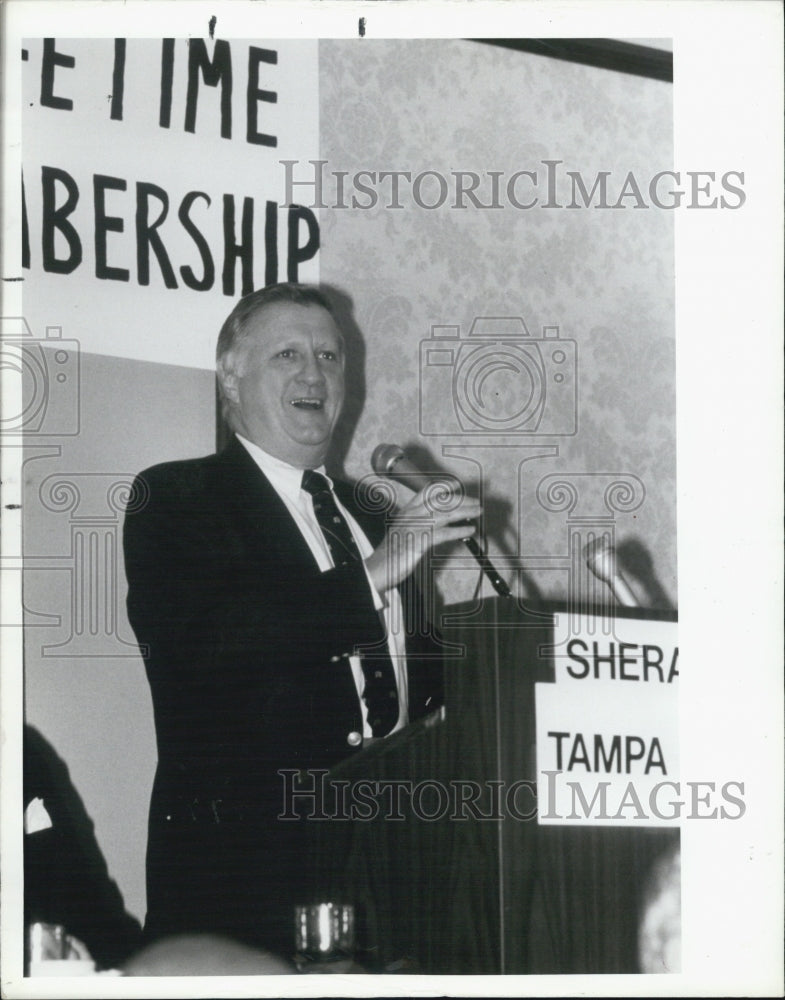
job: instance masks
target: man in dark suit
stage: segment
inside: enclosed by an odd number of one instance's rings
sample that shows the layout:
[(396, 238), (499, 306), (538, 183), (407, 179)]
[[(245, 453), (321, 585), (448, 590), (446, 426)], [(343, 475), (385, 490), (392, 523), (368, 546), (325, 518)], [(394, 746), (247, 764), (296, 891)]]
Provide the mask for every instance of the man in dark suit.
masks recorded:
[(301, 825), (276, 819), (283, 809), (281, 770), (324, 768), (361, 749), (364, 742), (393, 732), (441, 704), (441, 666), (431, 639), (391, 627), (400, 616), (398, 585), (405, 587), (423, 551), (391, 544), (397, 525), (410, 517), (430, 519), (431, 531), (422, 546), (463, 538), (475, 530), (453, 522), (480, 514), (477, 501), (465, 500), (459, 512), (429, 512), (424, 495), (417, 493), (388, 531), (353, 488), (303, 471), (322, 471), (344, 397), (344, 341), (328, 300), (316, 288), (279, 284), (242, 298), (223, 326), (217, 348), (217, 370), (225, 416), (236, 435), (225, 451), (207, 458), (159, 465), (139, 475), (124, 535), (129, 617), (143, 652), (153, 699), (159, 759), (151, 802), (147, 862), (147, 938), (192, 931), (221, 933), (283, 950), (292, 947), (292, 907), (306, 891)]

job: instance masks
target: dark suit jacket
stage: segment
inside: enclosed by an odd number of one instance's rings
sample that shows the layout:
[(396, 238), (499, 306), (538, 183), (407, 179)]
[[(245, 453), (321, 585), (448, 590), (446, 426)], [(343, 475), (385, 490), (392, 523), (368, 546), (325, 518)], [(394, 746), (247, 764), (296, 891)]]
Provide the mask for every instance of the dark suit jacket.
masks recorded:
[[(148, 849), (148, 936), (187, 930), (221, 931), (274, 946), (283, 920), (282, 947), (291, 947), (290, 907), (304, 891), (299, 825), (275, 819), (284, 804), (280, 769), (327, 768), (357, 750), (349, 736), (362, 731), (361, 710), (347, 657), (358, 647), (385, 641), (361, 564), (320, 572), (308, 546), (280, 498), (237, 439), (224, 452), (207, 458), (159, 465), (141, 474), (136, 485), (137, 509), (126, 516), (124, 538), (129, 618), (142, 648), (153, 699), (159, 761), (151, 804)], [(420, 633), (407, 639), (410, 720), (442, 704), (441, 667), (436, 644)], [(375, 545), (384, 531), (383, 523), (358, 507), (350, 487), (336, 483), (336, 491)]]

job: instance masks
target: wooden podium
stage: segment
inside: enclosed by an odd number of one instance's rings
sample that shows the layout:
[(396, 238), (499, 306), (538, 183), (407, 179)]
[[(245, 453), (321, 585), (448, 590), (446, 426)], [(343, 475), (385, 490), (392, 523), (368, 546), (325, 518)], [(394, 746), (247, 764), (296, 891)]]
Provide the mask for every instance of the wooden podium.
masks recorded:
[[(540, 647), (553, 645), (553, 615), (568, 613), (563, 605), (526, 605), (500, 599), (449, 608), (444, 618), (446, 711), (421, 720), (337, 766), (329, 776), (345, 799), (326, 810), (333, 819), (307, 822), (315, 871), (315, 898), (355, 905), (359, 959), (371, 972), (404, 968), (428, 974), (637, 973), (637, 933), (644, 883), (656, 858), (678, 843), (679, 829), (538, 825), (534, 795), (525, 782), (536, 778), (534, 683), (553, 679), (552, 656)], [(675, 616), (634, 610), (628, 617), (674, 620)], [(345, 795), (359, 793), (362, 800), (352, 819)], [(369, 804), (371, 789), (376, 793), (377, 815)]]

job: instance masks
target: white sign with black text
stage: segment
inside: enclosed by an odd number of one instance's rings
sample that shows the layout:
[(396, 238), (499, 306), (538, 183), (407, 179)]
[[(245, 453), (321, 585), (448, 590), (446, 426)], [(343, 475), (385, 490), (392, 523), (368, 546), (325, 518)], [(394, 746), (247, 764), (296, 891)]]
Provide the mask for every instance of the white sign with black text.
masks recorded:
[(216, 334), (238, 297), (277, 281), (318, 282), (320, 238), (318, 212), (286, 202), (286, 161), (312, 161), (319, 152), (318, 43), (315, 39), (89, 38), (24, 39), (21, 52), (24, 101), (22, 201), (22, 273), (35, 295), (24, 296), (25, 317), (34, 334), (41, 337), (54, 326), (78, 340), (84, 352), (212, 370)]
[(679, 819), (678, 664), (677, 623), (670, 622), (558, 614), (554, 631), (555, 683), (538, 683), (535, 690), (538, 788), (538, 823), (561, 824), (675, 826)]

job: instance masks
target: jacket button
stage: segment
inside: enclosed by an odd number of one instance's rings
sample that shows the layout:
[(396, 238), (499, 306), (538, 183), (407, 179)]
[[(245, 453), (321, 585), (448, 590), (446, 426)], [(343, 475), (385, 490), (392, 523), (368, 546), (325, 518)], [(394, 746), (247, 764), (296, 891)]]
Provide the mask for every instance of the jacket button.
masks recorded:
[(330, 662), (334, 663), (339, 661), (340, 657), (336, 655), (334, 655), (330, 657)]
[(347, 738), (347, 742), (350, 746), (354, 747), (359, 746), (362, 742), (362, 736), (358, 731), (353, 731), (348, 734)]

